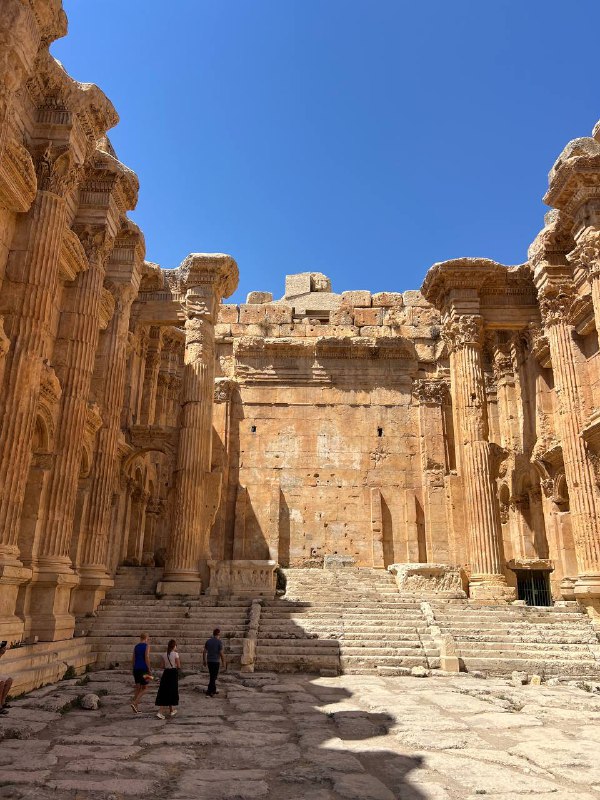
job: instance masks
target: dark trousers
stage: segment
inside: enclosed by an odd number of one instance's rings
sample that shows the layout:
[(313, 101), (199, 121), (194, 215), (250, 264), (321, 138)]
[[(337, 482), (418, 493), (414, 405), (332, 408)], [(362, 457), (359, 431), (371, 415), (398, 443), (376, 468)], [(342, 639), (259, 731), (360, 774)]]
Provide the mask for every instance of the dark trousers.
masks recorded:
[(218, 676), (220, 666), (220, 662), (209, 662), (207, 663), (209, 674), (209, 682), (207, 690), (207, 694), (215, 694), (217, 690), (216, 687), (216, 680)]

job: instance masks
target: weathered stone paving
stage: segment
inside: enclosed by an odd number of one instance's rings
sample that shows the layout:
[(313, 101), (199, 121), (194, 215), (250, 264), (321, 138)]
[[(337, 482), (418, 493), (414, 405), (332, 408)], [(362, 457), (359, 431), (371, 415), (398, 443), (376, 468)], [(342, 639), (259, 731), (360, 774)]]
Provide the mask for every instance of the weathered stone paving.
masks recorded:
[[(600, 740), (600, 697), (575, 686), (513, 686), (501, 679), (478, 680), (470, 677), (422, 679), (357, 675), (334, 678), (265, 674), (223, 676), (220, 696), (210, 700), (202, 693), (207, 676), (193, 673), (181, 681), (182, 704), (177, 718), (160, 722), (154, 715), (153, 695), (147, 696), (141, 715), (133, 715), (128, 706), (130, 691), (129, 676), (121, 671), (94, 672), (85, 686), (76, 680), (41, 689), (14, 703), (9, 716), (0, 720), (0, 795), (4, 798), (62, 799), (156, 797), (172, 800), (250, 800), (254, 798), (305, 800), (475, 800), (483, 795), (499, 800), (591, 800), (600, 796), (600, 770), (597, 757)], [(77, 697), (98, 694), (101, 706), (96, 710), (83, 710)]]

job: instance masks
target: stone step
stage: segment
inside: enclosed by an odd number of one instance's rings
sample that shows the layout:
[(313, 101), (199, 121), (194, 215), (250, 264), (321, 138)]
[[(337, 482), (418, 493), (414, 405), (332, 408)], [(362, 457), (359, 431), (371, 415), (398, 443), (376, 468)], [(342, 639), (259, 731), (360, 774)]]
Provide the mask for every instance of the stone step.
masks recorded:
[(475, 657), (482, 654), (492, 657), (510, 658), (514, 657), (525, 658), (537, 658), (550, 659), (554, 658), (565, 659), (595, 659), (596, 655), (593, 651), (586, 649), (576, 650), (544, 645), (539, 647), (531, 647), (524, 644), (520, 646), (510, 644), (494, 643), (498, 646), (493, 646), (486, 643), (476, 646), (471, 646), (459, 643), (458, 647), (463, 658), (470, 656)]
[(600, 677), (600, 664), (595, 661), (587, 660), (569, 661), (554, 659), (546, 660), (538, 658), (512, 658), (508, 659), (479, 657), (464, 660), (468, 672), (481, 671), (493, 675), (509, 675), (513, 671), (522, 671), (530, 674), (553, 675), (582, 675)]
[(294, 655), (288, 656), (284, 655), (270, 656), (257, 653), (255, 669), (259, 671), (286, 672), (297, 672), (318, 673), (322, 670), (331, 670), (340, 671), (340, 665), (338, 657), (328, 656), (308, 656)]
[(2, 673), (10, 675), (13, 679), (11, 695), (16, 696), (47, 684), (54, 683), (62, 679), (67, 669), (71, 667), (76, 675), (81, 675), (89, 668), (95, 665), (97, 657), (91, 644), (84, 637), (67, 640), (37, 643), (7, 650), (2, 659)]
[(344, 671), (351, 667), (380, 665), (385, 666), (403, 666), (407, 667), (420, 666), (428, 666), (429, 660), (423, 655), (392, 655), (378, 656), (380, 655), (368, 656), (342, 655), (341, 660), (341, 666)]

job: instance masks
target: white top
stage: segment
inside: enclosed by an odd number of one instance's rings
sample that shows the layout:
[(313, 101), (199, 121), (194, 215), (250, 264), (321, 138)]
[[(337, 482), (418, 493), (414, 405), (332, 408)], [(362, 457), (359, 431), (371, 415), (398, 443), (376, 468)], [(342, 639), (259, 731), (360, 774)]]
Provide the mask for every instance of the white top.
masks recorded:
[(172, 650), (169, 654), (165, 653), (162, 654), (163, 666), (166, 669), (171, 668), (175, 668), (177, 665), (177, 660), (179, 659), (179, 655), (176, 650)]

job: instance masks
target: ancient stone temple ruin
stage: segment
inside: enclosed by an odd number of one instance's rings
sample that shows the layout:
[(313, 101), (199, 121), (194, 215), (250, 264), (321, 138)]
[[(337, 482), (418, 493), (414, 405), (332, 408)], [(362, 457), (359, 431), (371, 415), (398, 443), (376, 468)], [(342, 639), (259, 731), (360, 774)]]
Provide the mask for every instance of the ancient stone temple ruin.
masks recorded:
[[(285, 640), (278, 618), (285, 600), (275, 600), (277, 571), (288, 578), (288, 602), (325, 601), (340, 612), (358, 606), (402, 629), (402, 618), (431, 635), (430, 667), (463, 624), (444, 614), (475, 609), (488, 614), (525, 614), (523, 603), (571, 615), (596, 645), (584, 608), (593, 616), (600, 603), (600, 130), (568, 144), (550, 171), (546, 224), (529, 249), (527, 262), (511, 268), (484, 258), (457, 259), (432, 265), (419, 292), (334, 291), (328, 276), (313, 271), (287, 276), (282, 297), (255, 291), (240, 306), (224, 302), (236, 289), (239, 271), (232, 256), (193, 253), (175, 270), (146, 261), (143, 234), (126, 215), (137, 204), (138, 180), (118, 159), (106, 133), (117, 123), (116, 111), (99, 88), (72, 79), (47, 49), (67, 28), (60, 0), (4, 0), (0, 20), (0, 639), (25, 643), (32, 684), (43, 679), (38, 653), (77, 653), (77, 669), (111, 648), (106, 636), (130, 636), (139, 622), (130, 609), (126, 633), (114, 622), (103, 630), (101, 618), (125, 596), (147, 626), (148, 608), (186, 610), (186, 619), (203, 608), (229, 610), (243, 665), (266, 656), (269, 624)], [(311, 650), (304, 661), (281, 651), (278, 658), (310, 666)], [(452, 656), (468, 663), (468, 642)], [(354, 649), (364, 646), (369, 636), (358, 631)], [(398, 638), (391, 658), (405, 658)]]

